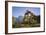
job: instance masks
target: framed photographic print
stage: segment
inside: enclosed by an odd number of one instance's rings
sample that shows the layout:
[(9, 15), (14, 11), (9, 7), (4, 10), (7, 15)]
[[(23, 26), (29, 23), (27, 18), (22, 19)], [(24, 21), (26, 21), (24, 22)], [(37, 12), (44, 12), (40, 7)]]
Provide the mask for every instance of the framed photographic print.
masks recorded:
[(24, 33), (34, 33), (41, 32), (45, 32), (45, 3), (35, 2), (28, 2), (16, 1), (5, 1), (5, 31), (6, 35), (8, 33), (14, 34), (15, 32), (15, 34)]

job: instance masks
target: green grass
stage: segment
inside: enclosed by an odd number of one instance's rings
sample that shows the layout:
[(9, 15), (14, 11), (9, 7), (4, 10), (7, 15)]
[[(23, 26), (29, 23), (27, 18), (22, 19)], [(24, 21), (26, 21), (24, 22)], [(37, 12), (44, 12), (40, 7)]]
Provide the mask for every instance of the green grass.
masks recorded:
[(28, 24), (23, 23), (25, 24), (21, 24), (17, 23), (19, 24), (15, 24), (14, 23), (13, 28), (20, 28), (27, 27), (25, 28), (30, 27), (40, 27), (40, 23), (36, 23)]

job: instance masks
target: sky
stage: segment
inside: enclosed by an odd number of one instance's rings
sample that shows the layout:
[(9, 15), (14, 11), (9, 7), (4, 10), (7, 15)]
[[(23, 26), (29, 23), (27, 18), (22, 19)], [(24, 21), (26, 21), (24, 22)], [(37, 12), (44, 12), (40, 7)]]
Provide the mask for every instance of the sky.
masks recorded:
[(19, 16), (25, 16), (23, 15), (27, 12), (25, 11), (28, 10), (35, 14), (36, 16), (40, 15), (40, 8), (36, 7), (12, 7), (12, 16), (18, 17)]

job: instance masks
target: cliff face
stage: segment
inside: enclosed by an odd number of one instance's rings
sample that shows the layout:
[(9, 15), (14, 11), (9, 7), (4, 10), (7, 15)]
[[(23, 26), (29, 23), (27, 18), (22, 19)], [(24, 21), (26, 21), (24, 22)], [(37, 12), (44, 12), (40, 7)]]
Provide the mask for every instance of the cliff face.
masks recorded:
[(26, 22), (30, 23), (34, 22), (34, 14), (32, 12), (28, 11), (25, 13), (24, 20), (24, 22)]
[(25, 26), (27, 24), (29, 26), (34, 26), (32, 27), (37, 26), (41, 26), (39, 25), (40, 23), (40, 16), (41, 15), (37, 16), (30, 11), (27, 11), (24, 16), (23, 22)]

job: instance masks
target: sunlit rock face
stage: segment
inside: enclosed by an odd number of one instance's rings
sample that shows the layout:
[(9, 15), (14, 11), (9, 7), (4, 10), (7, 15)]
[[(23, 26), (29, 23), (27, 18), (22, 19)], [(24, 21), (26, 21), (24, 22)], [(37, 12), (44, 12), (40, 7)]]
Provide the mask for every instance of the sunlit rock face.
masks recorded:
[(34, 20), (32, 20), (33, 16), (33, 12), (32, 14), (30, 10), (29, 12), (28, 9), (24, 16), (24, 22), (30, 23)]

